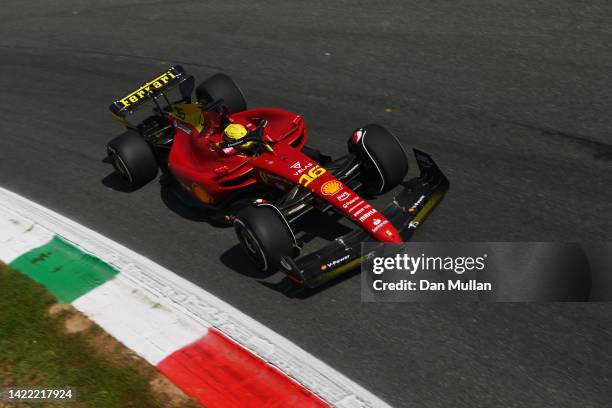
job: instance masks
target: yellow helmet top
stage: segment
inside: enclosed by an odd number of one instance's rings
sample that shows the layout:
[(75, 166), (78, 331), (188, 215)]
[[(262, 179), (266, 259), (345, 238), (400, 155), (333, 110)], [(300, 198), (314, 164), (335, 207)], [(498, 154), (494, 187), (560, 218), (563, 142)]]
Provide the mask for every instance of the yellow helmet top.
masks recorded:
[[(228, 141), (233, 142), (240, 140), (248, 135), (248, 131), (245, 126), (240, 124), (236, 124), (232, 123), (227, 126), (224, 130), (225, 139)], [(254, 144), (254, 142), (248, 142), (243, 144), (235, 147), (236, 149), (243, 150), (249, 150)]]
[(240, 124), (229, 124), (224, 130), (224, 134), (229, 141), (236, 141), (241, 139), (246, 136), (247, 136), (248, 132), (246, 127)]

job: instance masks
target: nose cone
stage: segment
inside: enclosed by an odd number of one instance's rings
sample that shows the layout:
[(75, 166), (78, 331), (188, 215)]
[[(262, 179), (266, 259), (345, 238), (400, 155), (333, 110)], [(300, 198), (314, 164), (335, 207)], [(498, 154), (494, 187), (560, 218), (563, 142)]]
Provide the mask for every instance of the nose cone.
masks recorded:
[(393, 243), (403, 243), (402, 239), (401, 239), (400, 235), (394, 226), (390, 225), (388, 228), (386, 227), (376, 233), (375, 232), (375, 236), (379, 241)]
[(372, 236), (381, 242), (394, 243), (403, 243), (399, 233), (395, 227), (386, 219), (380, 220), (380, 218), (375, 218), (370, 226), (369, 230)]

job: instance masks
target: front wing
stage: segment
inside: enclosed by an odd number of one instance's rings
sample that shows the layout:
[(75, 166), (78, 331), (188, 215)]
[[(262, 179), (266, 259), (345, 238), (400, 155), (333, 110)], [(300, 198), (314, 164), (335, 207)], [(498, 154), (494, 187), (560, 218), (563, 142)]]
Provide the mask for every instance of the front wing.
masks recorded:
[[(398, 230), (404, 242), (408, 241), (416, 230), (441, 200), (449, 188), (449, 182), (432, 158), (427, 153), (414, 149), (414, 153), (420, 172), (420, 176), (405, 183), (403, 189), (394, 199), (393, 203), (389, 205), (381, 212)], [(282, 257), (281, 266), (289, 278), (308, 288), (317, 288), (360, 266), (365, 256), (361, 253), (361, 242), (372, 241), (371, 234), (361, 229), (356, 229), (336, 239), (320, 249), (296, 259)]]

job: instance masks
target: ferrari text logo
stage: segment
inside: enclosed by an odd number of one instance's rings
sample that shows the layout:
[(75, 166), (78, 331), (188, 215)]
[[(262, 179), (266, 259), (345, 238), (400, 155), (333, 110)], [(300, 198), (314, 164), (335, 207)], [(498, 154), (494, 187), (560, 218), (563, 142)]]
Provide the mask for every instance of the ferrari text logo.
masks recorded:
[(151, 81), (147, 83), (138, 89), (123, 98), (119, 100), (124, 106), (124, 107), (128, 107), (138, 102), (146, 96), (152, 91), (163, 88), (167, 84), (173, 79), (177, 76), (170, 70)]

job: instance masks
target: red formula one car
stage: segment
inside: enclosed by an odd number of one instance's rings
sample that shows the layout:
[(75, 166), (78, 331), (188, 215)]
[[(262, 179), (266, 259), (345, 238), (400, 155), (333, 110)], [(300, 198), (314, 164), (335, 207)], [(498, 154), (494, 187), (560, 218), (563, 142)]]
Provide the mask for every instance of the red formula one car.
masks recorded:
[[(363, 197), (385, 193), (402, 183), (408, 169), (408, 162), (401, 143), (382, 126), (371, 124), (356, 130), (348, 137), (348, 154), (334, 160), (306, 146), (306, 129), (303, 119), (295, 113), (271, 108), (248, 109), (242, 92), (228, 76), (218, 73), (195, 88), (195, 102), (191, 98), (195, 80), (179, 66), (174, 67), (109, 106), (113, 115), (128, 128), (127, 132), (110, 141), (107, 146), (108, 159), (133, 189), (156, 179), (160, 167), (167, 183), (185, 203), (212, 210), (234, 225), (238, 239), (260, 269), (270, 272), (280, 270), (297, 283), (315, 288), (359, 265), (362, 259), (361, 242), (368, 240), (397, 244), (406, 241), (448, 189), (448, 181), (429, 155), (414, 149), (421, 175), (407, 183), (391, 204), (380, 212)], [(311, 210), (323, 212), (334, 211), (353, 221), (357, 228), (309, 254), (301, 254), (303, 246), (292, 226), (296, 220)], [(149, 102), (154, 107), (136, 124), (128, 120)], [(177, 90), (179, 95), (172, 103), (169, 94)]]

